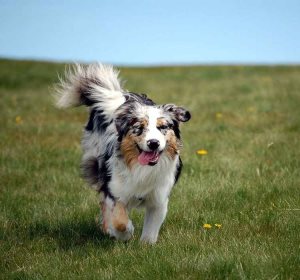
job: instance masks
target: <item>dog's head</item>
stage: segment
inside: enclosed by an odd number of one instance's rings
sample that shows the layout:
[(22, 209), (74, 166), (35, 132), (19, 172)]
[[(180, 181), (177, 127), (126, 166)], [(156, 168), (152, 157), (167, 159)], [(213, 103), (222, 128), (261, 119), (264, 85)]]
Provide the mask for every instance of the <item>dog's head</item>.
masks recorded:
[(160, 157), (164, 152), (170, 159), (174, 159), (179, 152), (181, 145), (179, 125), (181, 122), (185, 122), (189, 120), (191, 116), (189, 112), (182, 107), (171, 104), (159, 105), (160, 106), (142, 104), (138, 102), (129, 101), (124, 103), (117, 111), (116, 114), (115, 122), (118, 134), (118, 139), (120, 143), (120, 149), (126, 163), (130, 167), (137, 162), (142, 165), (146, 165), (155, 166), (159, 161)]

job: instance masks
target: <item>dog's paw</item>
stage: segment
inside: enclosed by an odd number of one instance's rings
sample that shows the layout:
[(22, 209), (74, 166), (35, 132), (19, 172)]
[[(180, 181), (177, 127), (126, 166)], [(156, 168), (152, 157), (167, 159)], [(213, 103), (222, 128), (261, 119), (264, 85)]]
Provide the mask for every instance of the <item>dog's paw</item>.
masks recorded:
[(130, 219), (127, 224), (128, 225), (122, 224), (117, 227), (117, 228), (111, 225), (108, 229), (107, 233), (112, 237), (116, 238), (117, 240), (126, 241), (132, 238), (133, 236), (134, 231), (134, 227)]
[(151, 244), (155, 244), (157, 241), (158, 236), (150, 235), (143, 235), (143, 233), (140, 239), (141, 242), (144, 243)]

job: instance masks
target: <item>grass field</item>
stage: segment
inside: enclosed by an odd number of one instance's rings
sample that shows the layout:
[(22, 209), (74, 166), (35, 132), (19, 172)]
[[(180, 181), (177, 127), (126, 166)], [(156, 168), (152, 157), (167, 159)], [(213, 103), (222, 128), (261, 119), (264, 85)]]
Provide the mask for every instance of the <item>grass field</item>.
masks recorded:
[[(172, 192), (167, 219), (162, 228), (158, 243), (154, 246), (143, 245), (139, 243), (142, 225), (143, 213), (135, 211), (130, 213), (136, 228), (134, 239), (127, 243), (117, 242), (102, 235), (95, 221), (98, 211), (98, 201), (95, 192), (87, 188), (79, 173), (79, 164), (81, 156), (80, 141), (82, 128), (87, 118), (86, 108), (59, 110), (53, 107), (51, 88), (65, 68), (62, 64), (0, 60), (0, 138), (0, 279), (9, 279), (299, 279), (300, 273), (300, 66), (257, 67), (253, 66), (211, 66), (144, 68), (122, 68), (122, 76), (128, 81), (126, 87), (132, 91), (145, 92), (158, 103), (174, 103), (188, 107), (192, 114), (192, 120), (182, 126), (184, 145), (182, 155), (184, 166), (182, 177)], [(202, 156), (195, 152), (204, 148), (208, 153)], [(202, 227), (205, 223), (213, 225), (210, 229)], [(221, 224), (220, 229), (214, 224)]]

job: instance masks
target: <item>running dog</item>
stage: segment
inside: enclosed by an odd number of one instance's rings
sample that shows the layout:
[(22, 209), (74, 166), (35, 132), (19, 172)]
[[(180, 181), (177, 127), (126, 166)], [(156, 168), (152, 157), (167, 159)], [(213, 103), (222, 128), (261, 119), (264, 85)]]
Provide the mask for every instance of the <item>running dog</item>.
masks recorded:
[(133, 207), (145, 207), (146, 210), (141, 240), (150, 243), (156, 243), (160, 228), (166, 216), (170, 191), (180, 176), (182, 164), (179, 154), (182, 145), (179, 127), (181, 122), (187, 122), (191, 116), (187, 110), (172, 104), (157, 105), (145, 95), (131, 92), (124, 89), (118, 73), (113, 67), (99, 63), (86, 66), (78, 65), (66, 73), (57, 87), (57, 106), (61, 108), (83, 105), (89, 106), (90, 116), (84, 130), (82, 142), (83, 156), (81, 165), (83, 176), (92, 187), (100, 193), (101, 216), (103, 232), (117, 239), (127, 241), (133, 236), (134, 228), (128, 214)]

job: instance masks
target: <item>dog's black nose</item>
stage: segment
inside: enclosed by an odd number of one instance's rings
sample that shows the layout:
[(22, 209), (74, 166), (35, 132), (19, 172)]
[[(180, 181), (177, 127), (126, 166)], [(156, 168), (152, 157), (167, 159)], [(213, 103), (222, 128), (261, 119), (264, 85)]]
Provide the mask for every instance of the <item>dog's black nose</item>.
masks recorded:
[(160, 145), (159, 141), (155, 139), (151, 139), (147, 141), (147, 144), (150, 150), (154, 150), (153, 151), (157, 149)]

